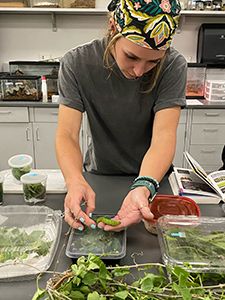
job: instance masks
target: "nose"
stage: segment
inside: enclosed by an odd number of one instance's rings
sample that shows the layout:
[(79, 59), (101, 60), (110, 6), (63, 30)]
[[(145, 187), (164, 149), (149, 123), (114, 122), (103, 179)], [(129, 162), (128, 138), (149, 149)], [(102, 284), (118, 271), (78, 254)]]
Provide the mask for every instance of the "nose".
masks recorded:
[(144, 63), (140, 62), (138, 62), (134, 65), (133, 69), (133, 73), (134, 73), (136, 77), (140, 77), (146, 72), (146, 68)]

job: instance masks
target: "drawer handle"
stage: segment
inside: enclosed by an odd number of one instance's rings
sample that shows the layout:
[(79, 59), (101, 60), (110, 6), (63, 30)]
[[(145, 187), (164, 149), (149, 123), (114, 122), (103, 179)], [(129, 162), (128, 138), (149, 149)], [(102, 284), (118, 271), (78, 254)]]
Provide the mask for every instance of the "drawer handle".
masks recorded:
[(0, 111), (0, 114), (11, 114), (13, 112), (9, 111)]
[(206, 116), (212, 117), (219, 116), (219, 113), (205, 113)]
[(207, 128), (202, 130), (205, 132), (216, 132), (219, 130), (215, 128), (210, 129), (212, 128)]
[(214, 153), (217, 151), (213, 150), (201, 150), (202, 153), (207, 153), (205, 154)]
[(26, 140), (29, 141), (31, 140), (30, 135), (30, 129), (28, 126), (26, 129)]
[(54, 115), (58, 115), (58, 112), (53, 112), (50, 114)]

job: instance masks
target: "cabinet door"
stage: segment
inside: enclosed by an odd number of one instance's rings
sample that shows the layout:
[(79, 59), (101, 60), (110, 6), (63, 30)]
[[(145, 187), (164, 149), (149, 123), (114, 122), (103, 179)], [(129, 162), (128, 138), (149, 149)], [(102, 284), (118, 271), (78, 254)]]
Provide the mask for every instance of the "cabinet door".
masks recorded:
[(57, 123), (33, 123), (34, 143), (34, 150), (35, 154), (36, 168), (41, 169), (55, 169), (59, 168), (56, 158), (55, 147), (55, 135), (56, 131)]
[(32, 156), (33, 158), (33, 144), (32, 131), (32, 127), (30, 123), (0, 123), (0, 141), (1, 139), (0, 146), (0, 170), (7, 169), (9, 168), (8, 163), (8, 159), (12, 156), (18, 154), (28, 154)]
[(182, 167), (183, 165), (183, 153), (185, 149), (186, 128), (187, 112), (187, 110), (182, 110), (179, 123), (177, 130), (177, 136), (176, 149), (175, 156), (173, 162), (174, 165), (178, 167)]

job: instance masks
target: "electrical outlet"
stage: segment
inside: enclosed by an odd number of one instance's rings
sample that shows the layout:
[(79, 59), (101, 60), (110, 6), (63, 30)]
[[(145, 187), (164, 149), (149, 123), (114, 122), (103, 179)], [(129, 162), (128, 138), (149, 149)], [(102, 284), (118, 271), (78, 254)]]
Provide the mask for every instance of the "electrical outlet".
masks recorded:
[(44, 60), (42, 61), (51, 60), (52, 59), (52, 55), (50, 54), (44, 53), (40, 53), (39, 56), (39, 60)]

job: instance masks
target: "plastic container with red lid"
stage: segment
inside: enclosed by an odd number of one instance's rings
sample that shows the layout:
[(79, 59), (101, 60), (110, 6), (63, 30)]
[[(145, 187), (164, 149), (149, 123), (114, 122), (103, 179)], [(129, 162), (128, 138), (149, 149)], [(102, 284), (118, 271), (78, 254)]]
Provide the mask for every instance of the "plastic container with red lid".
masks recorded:
[(200, 209), (198, 205), (197, 205), (195, 201), (187, 197), (181, 196), (173, 195), (157, 194), (150, 205), (151, 212), (152, 212), (154, 216), (154, 219), (150, 221), (143, 220), (146, 230), (150, 232), (150, 233), (157, 234), (156, 225), (157, 221), (161, 216), (168, 215), (191, 215), (200, 216)]

